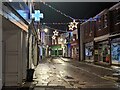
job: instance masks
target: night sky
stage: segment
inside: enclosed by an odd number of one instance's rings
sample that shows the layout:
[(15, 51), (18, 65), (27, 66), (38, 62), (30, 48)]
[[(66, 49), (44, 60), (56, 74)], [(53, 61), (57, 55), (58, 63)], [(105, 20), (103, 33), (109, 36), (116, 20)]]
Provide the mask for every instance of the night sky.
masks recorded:
[[(103, 10), (107, 8), (109, 8), (117, 3), (115, 2), (49, 2), (46, 4), (48, 4), (64, 13), (67, 15), (68, 15), (74, 18), (75, 19), (87, 19), (91, 17), (93, 17), (99, 13)], [(40, 9), (43, 14), (44, 12), (44, 19), (40, 21), (43, 23), (68, 23), (72, 21), (71, 19), (66, 17), (55, 11), (50, 8), (42, 3), (38, 2), (36, 2), (35, 5), (35, 9)], [(66, 30), (66, 27), (68, 26), (64, 25), (48, 25), (46, 26), (50, 26), (50, 27), (62, 30)]]

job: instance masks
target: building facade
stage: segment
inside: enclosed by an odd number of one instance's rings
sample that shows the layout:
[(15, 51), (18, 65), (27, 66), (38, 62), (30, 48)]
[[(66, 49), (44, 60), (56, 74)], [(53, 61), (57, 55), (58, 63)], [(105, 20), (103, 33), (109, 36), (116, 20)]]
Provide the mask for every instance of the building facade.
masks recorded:
[[(1, 71), (2, 76), (0, 75), (1, 76), (0, 81), (1, 86), (0, 88), (2, 88), (2, 86), (18, 86), (26, 79), (27, 61), (27, 42), (28, 22), (24, 19), (26, 18), (22, 17), (16, 9), (14, 9), (14, 5), (7, 2), (2, 2), (2, 7), (0, 9), (0, 14), (2, 22), (1, 24), (2, 26), (0, 32), (1, 30), (2, 37), (0, 37), (2, 41), (1, 43), (2, 47), (1, 54), (2, 52), (2, 65), (1, 64), (0, 66), (2, 66), (2, 72)], [(25, 13), (26, 15), (28, 14), (26, 13)]]
[(70, 39), (71, 49), (71, 58), (75, 60), (79, 60), (79, 49), (78, 36), (78, 29), (77, 29), (73, 31), (72, 30)]
[(84, 59), (87, 61), (93, 62), (94, 60), (94, 32), (96, 28), (95, 27), (96, 20), (95, 22), (91, 17), (90, 19), (82, 24), (81, 23), (81, 27), (84, 27), (82, 29), (84, 32), (83, 36), (84, 35), (83, 43), (84, 51), (83, 50), (84, 55)]
[(109, 36), (110, 40), (110, 45), (111, 59), (111, 63), (115, 65), (120, 65), (120, 3), (119, 3), (115, 5), (109, 9), (110, 21), (110, 29), (109, 27), (110, 31), (110, 38)]
[(109, 28), (110, 24), (109, 19), (109, 13), (108, 15), (109, 11), (106, 9), (104, 10), (94, 17), (97, 17), (96, 24), (96, 29), (94, 33), (95, 33), (94, 36), (95, 36), (94, 40), (95, 44), (95, 48), (94, 52), (95, 52), (94, 56), (94, 60), (99, 63), (111, 64), (109, 63), (111, 63), (110, 60), (110, 47), (109, 34), (110, 36), (109, 32)]

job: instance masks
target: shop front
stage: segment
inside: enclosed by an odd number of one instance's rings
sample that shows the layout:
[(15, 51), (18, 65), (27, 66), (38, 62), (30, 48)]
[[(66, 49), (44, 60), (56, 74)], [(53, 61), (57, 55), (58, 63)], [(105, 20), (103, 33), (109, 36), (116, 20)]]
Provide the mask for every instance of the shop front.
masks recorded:
[(97, 42), (96, 44), (97, 48), (95, 50), (95, 55), (98, 55), (96, 56), (95, 56), (97, 60), (99, 63), (103, 63), (110, 64), (110, 49), (109, 40), (104, 40), (106, 41)]
[(65, 45), (67, 46), (66, 49), (66, 57), (70, 58), (71, 56), (71, 44), (69, 43)]
[(71, 44), (71, 58), (73, 58), (75, 60), (79, 60), (79, 46), (77, 41), (76, 41), (72, 43)]
[(61, 45), (55, 45), (51, 46), (51, 56), (62, 56), (63, 52), (62, 47), (61, 49)]
[(112, 64), (120, 65), (120, 38), (114, 38), (116, 39), (112, 39), (111, 42), (111, 58)]
[(94, 59), (94, 52), (93, 54), (94, 50), (94, 42), (92, 41), (93, 42), (86, 43), (85, 46), (85, 60), (89, 61), (93, 61)]

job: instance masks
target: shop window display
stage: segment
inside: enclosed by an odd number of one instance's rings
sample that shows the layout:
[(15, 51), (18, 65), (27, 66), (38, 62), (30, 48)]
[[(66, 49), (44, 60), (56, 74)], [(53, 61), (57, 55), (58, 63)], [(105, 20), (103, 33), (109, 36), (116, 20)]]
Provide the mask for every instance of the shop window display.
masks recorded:
[(99, 43), (98, 54), (99, 52), (98, 60), (102, 62), (109, 63), (110, 61), (110, 51), (109, 47), (108, 42), (101, 42), (103, 43)]
[(91, 43), (86, 43), (85, 46), (85, 58), (86, 60), (89, 59), (87, 60), (93, 59), (93, 42), (89, 42)]
[(86, 56), (92, 56), (93, 54), (92, 53), (92, 49), (90, 48), (86, 48), (85, 53), (86, 51)]
[(92, 56), (93, 58), (93, 47), (86, 47), (85, 49), (85, 53), (86, 59), (91, 59)]
[(120, 42), (113, 42), (111, 45), (111, 55), (112, 63), (116, 64), (120, 63)]

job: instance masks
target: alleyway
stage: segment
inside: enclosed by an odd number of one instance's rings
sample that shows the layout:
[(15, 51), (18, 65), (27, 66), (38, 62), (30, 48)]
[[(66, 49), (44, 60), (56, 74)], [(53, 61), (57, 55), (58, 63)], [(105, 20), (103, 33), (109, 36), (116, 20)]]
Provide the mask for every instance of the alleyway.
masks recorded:
[(80, 62), (79, 63), (76, 61), (70, 62), (69, 63), (70, 59), (62, 58), (58, 58), (58, 57), (56, 58), (49, 58), (45, 60), (37, 66), (37, 67), (34, 74), (34, 80), (36, 84), (34, 90), (65, 90), (63, 89), (72, 90), (78, 90), (84, 88), (84, 89), (87, 88), (89, 90), (89, 88), (97, 88), (96, 90), (100, 89), (98, 88), (103, 88), (103, 90), (117, 90), (118, 84), (115, 82), (116, 78), (113, 78), (112, 75), (112, 69), (108, 68), (99, 67), (91, 64), (88, 64)]

